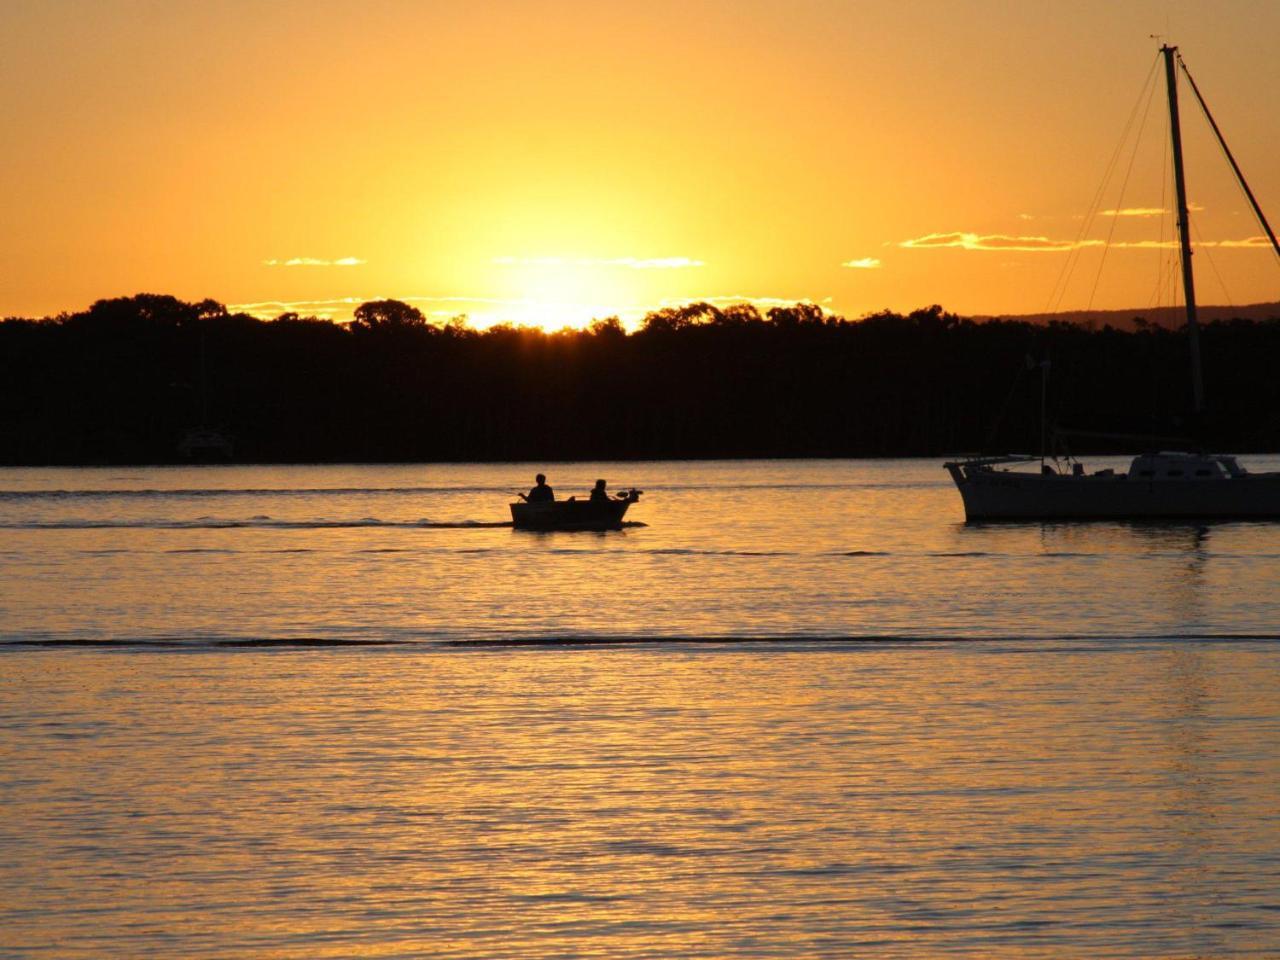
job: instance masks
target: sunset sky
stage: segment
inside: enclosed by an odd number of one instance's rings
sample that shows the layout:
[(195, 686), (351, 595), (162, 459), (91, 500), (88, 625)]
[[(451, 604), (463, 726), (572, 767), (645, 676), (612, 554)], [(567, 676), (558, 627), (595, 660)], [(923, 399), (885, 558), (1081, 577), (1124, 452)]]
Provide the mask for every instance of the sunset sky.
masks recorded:
[[(1280, 4), (1274, 0), (1019, 2), (653, 0), (649, 2), (113, 2), (109, 0), (0, 0), (0, 116), (7, 139), (0, 165), (0, 315), (42, 316), (141, 291), (214, 299), (268, 317), (289, 309), (343, 320), (364, 299), (405, 298), (436, 320), (466, 313), (477, 326), (502, 320), (558, 326), (616, 314), (631, 322), (651, 308), (693, 300), (814, 301), (845, 316), (938, 303), (964, 315), (1169, 304), (1167, 219), (1152, 213), (1172, 205), (1160, 173), (1166, 135), (1163, 86), (1157, 87), (1134, 163), (1123, 153), (1098, 209), (1127, 212), (1081, 226), (1157, 56), (1157, 33), (1178, 44), (1268, 215), (1280, 220)], [(1239, 304), (1280, 300), (1280, 271), (1185, 87), (1182, 106), (1202, 302)], [(1081, 250), (1065, 293), (1057, 285), (1073, 246)]]

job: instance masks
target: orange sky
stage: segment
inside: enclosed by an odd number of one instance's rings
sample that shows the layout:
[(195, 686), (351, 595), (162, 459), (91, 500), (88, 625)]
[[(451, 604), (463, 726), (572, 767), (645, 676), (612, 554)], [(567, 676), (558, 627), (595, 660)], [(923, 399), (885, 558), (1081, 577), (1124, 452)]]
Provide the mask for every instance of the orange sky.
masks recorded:
[[(1068, 253), (1003, 236), (1073, 242), (1156, 55), (1155, 32), (1178, 43), (1268, 214), (1280, 221), (1280, 56), (1265, 46), (1280, 36), (1280, 4), (1272, 0), (1085, 0), (1073, 3), (846, 0), (627, 2), (147, 2), (0, 0), (0, 113), (7, 136), (0, 168), (0, 315), (37, 315), (82, 308), (97, 298), (146, 291), (220, 300), (270, 317), (287, 308), (342, 319), (363, 299), (406, 298), (437, 319), (466, 312), (478, 326), (501, 320), (557, 325), (699, 299), (812, 300), (846, 315), (940, 303), (954, 312), (984, 314), (1170, 303), (1158, 276), (1167, 251), (1113, 246), (1096, 288), (1100, 247), (1086, 247), (1064, 296), (1054, 291)], [(1196, 259), (1202, 301), (1214, 304), (1280, 300), (1280, 267), (1267, 247), (1207, 246), (1260, 236), (1187, 93), (1183, 97), (1190, 189), (1203, 254)], [(1101, 208), (1162, 208), (1163, 111), (1157, 98), (1123, 198), (1124, 158)], [(1119, 217), (1113, 241), (1160, 240), (1161, 216)], [(1101, 218), (1084, 239), (1106, 240), (1112, 220)], [(953, 233), (955, 246), (910, 242)]]

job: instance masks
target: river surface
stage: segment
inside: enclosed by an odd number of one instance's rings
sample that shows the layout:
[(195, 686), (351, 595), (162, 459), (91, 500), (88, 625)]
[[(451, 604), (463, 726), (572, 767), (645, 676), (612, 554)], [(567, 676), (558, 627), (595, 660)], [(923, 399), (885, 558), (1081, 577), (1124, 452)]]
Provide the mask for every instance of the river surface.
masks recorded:
[[(528, 534), (503, 525), (512, 491), (532, 485), (530, 465), (0, 469), (0, 957), (1278, 957), (1280, 940), (1280, 524), (964, 524), (959, 497), (937, 461), (541, 464), (560, 496), (585, 495), (595, 477), (646, 491), (621, 532)], [(1244, 458), (1250, 469), (1276, 469), (1275, 458)]]

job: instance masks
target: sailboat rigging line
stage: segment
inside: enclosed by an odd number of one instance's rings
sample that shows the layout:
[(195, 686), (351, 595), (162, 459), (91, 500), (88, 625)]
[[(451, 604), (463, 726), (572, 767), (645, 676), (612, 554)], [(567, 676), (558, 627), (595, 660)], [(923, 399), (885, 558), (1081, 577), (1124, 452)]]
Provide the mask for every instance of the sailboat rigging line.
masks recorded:
[(1124, 199), (1142, 138), (1155, 94), (1156, 86), (1152, 84), (1146, 107), (1142, 114), (1142, 119), (1135, 137), (1133, 147), (1121, 186), (1110, 228), (1104, 245), (1086, 309), (1091, 311), (1106, 261), (1124, 204)]
[(1180, 292), (1182, 262), (1177, 240), (1177, 218), (1176, 205), (1171, 198), (1175, 194), (1173, 162), (1170, 155), (1172, 138), (1166, 113), (1165, 131), (1164, 174), (1162, 189), (1162, 206), (1168, 201), (1168, 213), (1161, 221), (1161, 242), (1168, 242), (1163, 262), (1164, 280), (1162, 306), (1166, 305), (1175, 313), (1181, 312), (1182, 304)]
[(1240, 186), (1251, 206), (1256, 218), (1270, 240), (1274, 252), (1280, 258), (1280, 243), (1268, 222), (1222, 134), (1195, 82), (1180, 54), (1176, 54), (1177, 62), (1188, 82), (1223, 152), (1231, 167)]
[(1002, 404), (994, 417), (980, 452), (985, 453), (993, 449), (995, 441), (1003, 420), (1028, 369), (1027, 365), (1020, 365), (1017, 373)]
[(1192, 221), (1192, 227), (1195, 233), (1197, 244), (1206, 257), (1217, 281), (1228, 306), (1235, 308), (1234, 301), (1221, 274), (1213, 257), (1210, 245), (1206, 243), (1198, 227), (1196, 221)]
[[(1167, 213), (1168, 195), (1170, 186), (1169, 140), (1167, 114), (1162, 139), (1163, 147), (1161, 166), (1161, 192), (1159, 206), (1160, 212), (1158, 241), (1156, 250), (1157, 264), (1155, 287), (1152, 296), (1147, 305), (1149, 309), (1157, 310), (1164, 305), (1166, 284), (1172, 285), (1174, 270), (1172, 259), (1165, 248), (1166, 228), (1170, 225)], [(1176, 301), (1176, 297), (1171, 297), (1170, 301)]]
[[(1161, 188), (1161, 210), (1165, 211), (1160, 220), (1161, 259), (1160, 264), (1160, 306), (1168, 305), (1176, 310), (1180, 305), (1178, 291), (1180, 259), (1175, 249), (1177, 231), (1176, 216), (1171, 198), (1173, 194), (1173, 173), (1170, 152), (1171, 137), (1167, 112), (1164, 117)], [(1166, 240), (1171, 244), (1168, 248), (1163, 246)]]
[(1159, 60), (1158, 54), (1144, 81), (1115, 148), (1107, 164), (1100, 182), (1090, 203), (1081, 221), (1081, 225), (1049, 296), (1046, 312), (1056, 312), (1059, 308), (1081, 255), (1083, 240), (1091, 228), (1101, 206), (1104, 195), (1144, 99), (1149, 100), (1148, 87), (1152, 87)]

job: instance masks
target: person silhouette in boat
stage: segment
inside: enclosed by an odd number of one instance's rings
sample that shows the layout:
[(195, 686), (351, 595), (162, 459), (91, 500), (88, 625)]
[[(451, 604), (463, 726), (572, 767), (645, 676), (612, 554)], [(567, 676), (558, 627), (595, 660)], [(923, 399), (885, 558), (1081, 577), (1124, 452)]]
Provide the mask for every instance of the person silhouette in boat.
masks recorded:
[(603, 479), (598, 479), (590, 494), (589, 500), (594, 503), (613, 502), (618, 501), (637, 502), (642, 492), (634, 489), (611, 496), (607, 489), (607, 482)]
[(536, 484), (528, 494), (520, 494), (521, 498), (529, 503), (547, 502), (551, 502), (555, 500), (553, 489), (546, 482), (546, 478), (544, 474), (538, 473), (535, 478)]

